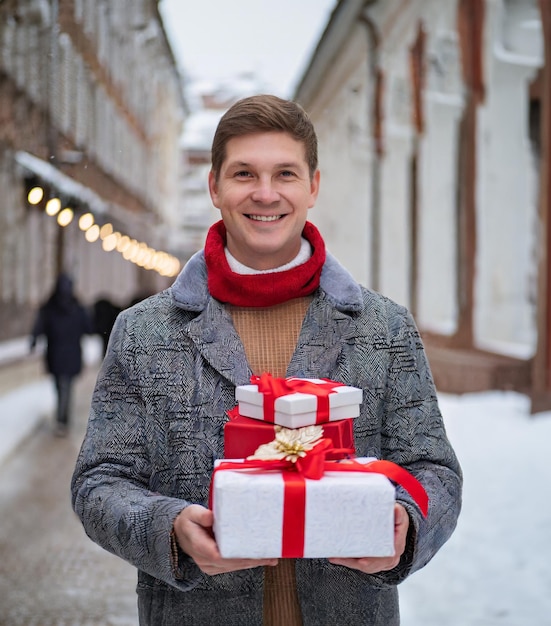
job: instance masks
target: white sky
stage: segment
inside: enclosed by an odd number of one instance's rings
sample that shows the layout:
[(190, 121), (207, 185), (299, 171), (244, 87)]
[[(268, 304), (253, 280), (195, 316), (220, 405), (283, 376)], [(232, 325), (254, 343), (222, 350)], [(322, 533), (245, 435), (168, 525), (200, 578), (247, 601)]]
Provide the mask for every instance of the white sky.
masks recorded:
[(159, 6), (174, 53), (182, 68), (184, 76), (199, 80), (228, 80), (244, 72), (253, 72), (273, 93), (282, 97), (289, 97), (301, 76), (338, 0), (242, 0), (236, 3), (229, 0), (161, 0)]

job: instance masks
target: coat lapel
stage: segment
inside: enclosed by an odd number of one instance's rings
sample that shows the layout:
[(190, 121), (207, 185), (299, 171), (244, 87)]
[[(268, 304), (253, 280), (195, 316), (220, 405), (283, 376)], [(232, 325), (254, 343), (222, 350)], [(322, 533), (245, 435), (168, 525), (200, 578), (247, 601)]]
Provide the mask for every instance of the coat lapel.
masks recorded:
[(213, 368), (233, 384), (238, 385), (248, 384), (252, 373), (248, 364), (243, 345), (236, 331), (230, 316), (222, 304), (214, 299), (210, 298), (205, 309), (187, 325), (186, 333), (194, 343), (200, 353)]
[(333, 378), (338, 370), (339, 364), (342, 360), (343, 347), (347, 337), (352, 341), (355, 334), (355, 324), (349, 313), (344, 313), (333, 307), (324, 294), (319, 294), (313, 301), (306, 315), (297, 344), (296, 348), (287, 371), (287, 376)]

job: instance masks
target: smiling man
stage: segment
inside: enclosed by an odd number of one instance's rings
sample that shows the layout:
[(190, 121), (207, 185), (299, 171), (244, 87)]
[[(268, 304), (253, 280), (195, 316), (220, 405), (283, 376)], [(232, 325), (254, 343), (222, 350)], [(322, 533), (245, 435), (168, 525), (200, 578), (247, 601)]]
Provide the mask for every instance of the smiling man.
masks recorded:
[(271, 270), (283, 266), (294, 259), (300, 251), (302, 234), (309, 209), (313, 207), (318, 194), (320, 171), (310, 172), (303, 143), (284, 132), (265, 132), (233, 137), (226, 145), (226, 157), (219, 170), (209, 172), (209, 188), (214, 205), (219, 209), (226, 228), (226, 244), (228, 252), (238, 261), (255, 270)]
[[(415, 323), (406, 309), (362, 286), (326, 251), (322, 235), (306, 217), (317, 199), (320, 181), (315, 130), (300, 105), (265, 94), (240, 100), (223, 115), (213, 141), (209, 190), (222, 219), (210, 228), (204, 249), (191, 258), (171, 288), (140, 303), (119, 315), (93, 396), (89, 425), (72, 481), (73, 505), (91, 539), (138, 567), (138, 605), (141, 625), (278, 626), (360, 625), (391, 626), (399, 624), (398, 584), (429, 561), (452, 534), (460, 511), (462, 482), (460, 466), (446, 435), (429, 367)], [(222, 559), (212, 532), (213, 516), (207, 505), (213, 461), (223, 456), (223, 431), (227, 411), (235, 405), (235, 386), (249, 383), (251, 375), (265, 372), (280, 377), (328, 378), (363, 389), (364, 401), (353, 428), (357, 454), (391, 460), (410, 471), (424, 486), (431, 502), (426, 519), (408, 493), (397, 487), (395, 511), (395, 554), (391, 557), (343, 559)]]

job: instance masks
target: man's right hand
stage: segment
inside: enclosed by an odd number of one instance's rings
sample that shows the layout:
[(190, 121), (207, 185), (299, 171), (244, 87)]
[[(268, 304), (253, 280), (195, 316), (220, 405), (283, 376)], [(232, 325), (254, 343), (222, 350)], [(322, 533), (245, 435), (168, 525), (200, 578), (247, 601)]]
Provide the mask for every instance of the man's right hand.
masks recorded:
[(212, 511), (202, 506), (193, 504), (183, 509), (174, 521), (174, 531), (181, 550), (192, 558), (200, 569), (208, 575), (212, 575), (262, 566), (276, 566), (279, 559), (225, 559), (221, 556), (212, 531), (213, 521), (213, 515)]

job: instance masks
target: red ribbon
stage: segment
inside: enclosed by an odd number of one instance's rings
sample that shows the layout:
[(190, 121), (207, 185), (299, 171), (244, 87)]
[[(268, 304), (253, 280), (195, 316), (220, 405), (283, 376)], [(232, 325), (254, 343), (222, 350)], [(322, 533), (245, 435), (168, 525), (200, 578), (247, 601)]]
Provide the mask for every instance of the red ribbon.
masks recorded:
[[(284, 482), (284, 504), (282, 526), (282, 558), (301, 558), (304, 553), (306, 478), (318, 480), (328, 471), (376, 473), (384, 475), (392, 481), (400, 485), (408, 492), (419, 507), (422, 513), (426, 518), (429, 502), (428, 495), (419, 481), (406, 470), (392, 462), (384, 460), (376, 460), (363, 465), (352, 458), (342, 463), (342, 458), (352, 451), (341, 449), (334, 449), (330, 440), (323, 439), (304, 457), (299, 457), (296, 463), (285, 460), (245, 460), (241, 462), (222, 461), (213, 471), (212, 480), (218, 471), (229, 470), (256, 470), (262, 473), (270, 471), (281, 471)], [(209, 498), (209, 506), (212, 510), (212, 481)], [(325, 460), (331, 456), (340, 458), (340, 460)]]
[(282, 529), (282, 550), (281, 554), (282, 558), (301, 558), (304, 553), (305, 534), (306, 488), (306, 482), (303, 476), (297, 472), (283, 471), (282, 475), (284, 482), (284, 495)]
[(240, 407), (236, 406), (226, 412), (230, 420), (234, 420), (240, 416), (239, 413), (239, 408)]
[(315, 383), (309, 380), (294, 378), (274, 378), (270, 373), (264, 373), (259, 376), (253, 375), (250, 380), (252, 384), (257, 385), (259, 392), (263, 394), (264, 398), (263, 409), (264, 407), (264, 420), (271, 423), (275, 423), (275, 402), (277, 398), (295, 393), (304, 393), (316, 396), (317, 401), (316, 418), (316, 424), (323, 423), (329, 421), (329, 395), (335, 392), (335, 388), (344, 385), (340, 383), (326, 379), (319, 379), (324, 382), (319, 383)]

